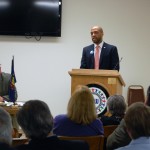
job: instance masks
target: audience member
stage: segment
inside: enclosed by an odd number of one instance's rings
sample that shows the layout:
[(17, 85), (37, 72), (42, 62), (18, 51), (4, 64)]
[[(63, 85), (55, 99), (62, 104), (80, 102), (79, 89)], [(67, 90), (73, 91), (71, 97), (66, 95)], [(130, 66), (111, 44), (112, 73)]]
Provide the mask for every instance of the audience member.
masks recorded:
[(134, 150), (132, 149), (141, 150), (149, 150), (150, 148), (150, 114), (150, 107), (145, 105), (141, 102), (137, 102), (135, 103), (134, 103), (130, 106), (129, 107), (124, 118), (126, 125), (126, 129), (129, 135), (132, 140), (129, 145), (128, 145), (124, 147), (119, 148), (116, 150)]
[(118, 126), (113, 132), (107, 139), (106, 148), (108, 150), (114, 150), (114, 149), (128, 145), (130, 143), (131, 139), (128, 134), (126, 130), (126, 127), (124, 119), (123, 118)]
[[(0, 71), (0, 102), (6, 101), (10, 101), (9, 98), (9, 93), (8, 95), (9, 91), (9, 87), (11, 76), (11, 74), (3, 72), (1, 73)], [(14, 91), (16, 91), (15, 95), (15, 99), (17, 99), (18, 95), (17, 94), (17, 89)]]
[(0, 150), (12, 150), (14, 149), (9, 146), (12, 144), (12, 131), (13, 131), (12, 127), (11, 118), (9, 114), (1, 107), (0, 108)]
[(114, 96), (110, 96), (107, 101), (107, 111), (105, 115), (101, 116), (101, 120), (104, 126), (111, 125), (119, 125), (120, 123), (120, 122), (124, 116), (126, 109), (126, 105), (124, 97), (120, 95), (112, 95)]
[[(126, 128), (125, 122), (123, 118), (120, 124), (114, 131), (107, 139), (107, 143), (106, 147), (107, 145), (107, 150), (111, 150), (121, 147), (128, 145), (130, 143), (131, 139), (128, 134), (125, 128)], [(147, 96), (145, 104), (149, 106), (150, 106), (150, 85), (147, 90)]]
[[(8, 101), (9, 102), (10, 101), (9, 96), (9, 88), (11, 76), (11, 74), (3, 72), (1, 72), (1, 66), (0, 68), (0, 102)], [(13, 128), (19, 129), (16, 119), (17, 118), (13, 115), (11, 115), (12, 120)], [(17, 100), (18, 95), (17, 94), (17, 90), (15, 86), (16, 91), (15, 89), (16, 93), (15, 91), (15, 99)]]
[(60, 140), (57, 136), (53, 135), (52, 131), (53, 127), (53, 118), (48, 106), (45, 102), (38, 100), (28, 100), (18, 112), (17, 115), (17, 119), (20, 126), (24, 132), (27, 138), (29, 138), (29, 142), (28, 144), (24, 144), (16, 147), (17, 150), (89, 150), (89, 147), (87, 143), (83, 141), (74, 141)]
[(54, 122), (54, 128), (53, 132), (57, 135), (66, 136), (86, 136), (103, 135), (104, 133), (104, 131), (102, 123), (99, 119), (97, 119), (96, 109), (95, 107), (94, 98), (91, 92), (87, 86), (78, 86), (77, 88), (72, 95), (68, 103), (67, 112), (67, 114), (62, 114), (55, 117)]

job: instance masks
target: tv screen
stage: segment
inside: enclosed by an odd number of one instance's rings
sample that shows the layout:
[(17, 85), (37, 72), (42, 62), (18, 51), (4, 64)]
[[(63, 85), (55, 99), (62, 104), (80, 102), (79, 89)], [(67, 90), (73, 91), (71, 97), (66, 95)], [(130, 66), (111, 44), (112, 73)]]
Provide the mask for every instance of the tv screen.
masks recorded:
[(61, 7), (62, 3), (61, 0), (0, 0), (0, 35), (14, 35), (35, 36), (61, 36)]

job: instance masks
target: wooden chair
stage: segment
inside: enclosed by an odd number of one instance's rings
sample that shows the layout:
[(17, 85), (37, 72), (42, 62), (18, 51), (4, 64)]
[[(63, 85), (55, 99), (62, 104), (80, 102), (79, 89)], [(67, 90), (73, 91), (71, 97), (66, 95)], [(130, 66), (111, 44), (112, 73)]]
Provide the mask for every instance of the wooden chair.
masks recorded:
[(127, 98), (127, 102), (129, 107), (132, 103), (139, 102), (145, 102), (145, 97), (144, 90), (143, 86), (139, 85), (131, 85), (128, 87)]
[(12, 137), (15, 138), (20, 138), (22, 135), (21, 131), (20, 133), (16, 128), (13, 128)]
[(104, 128), (104, 137), (106, 138), (116, 129), (118, 125), (109, 125), (107, 126), (103, 126)]
[(13, 138), (12, 143), (12, 147), (18, 146), (24, 144), (28, 143), (28, 139), (26, 138)]
[(103, 150), (106, 150), (106, 145), (108, 136), (116, 129), (118, 125), (110, 125), (106, 126), (102, 126), (104, 127), (104, 145)]
[(79, 140), (86, 141), (89, 145), (89, 149), (92, 150), (103, 150), (104, 138), (104, 136), (99, 135), (97, 136), (91, 136), (77, 137), (73, 137), (63, 136), (59, 136), (59, 139), (64, 140)]
[(28, 139), (23, 132), (19, 132), (18, 130), (14, 128), (13, 132), (14, 130), (13, 134), (12, 138), (13, 137), (12, 143), (12, 147), (18, 146), (24, 144), (28, 143), (29, 140)]

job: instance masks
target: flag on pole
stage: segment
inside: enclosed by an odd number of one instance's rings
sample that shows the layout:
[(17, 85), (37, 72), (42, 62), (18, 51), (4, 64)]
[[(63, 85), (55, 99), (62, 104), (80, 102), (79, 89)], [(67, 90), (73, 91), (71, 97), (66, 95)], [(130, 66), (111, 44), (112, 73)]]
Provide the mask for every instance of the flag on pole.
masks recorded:
[(2, 73), (1, 70), (1, 63), (0, 65), (0, 77)]
[(11, 70), (11, 77), (9, 87), (9, 96), (10, 102), (14, 102), (13, 103), (16, 101), (16, 90), (15, 86), (16, 80), (14, 69), (14, 55), (12, 59)]

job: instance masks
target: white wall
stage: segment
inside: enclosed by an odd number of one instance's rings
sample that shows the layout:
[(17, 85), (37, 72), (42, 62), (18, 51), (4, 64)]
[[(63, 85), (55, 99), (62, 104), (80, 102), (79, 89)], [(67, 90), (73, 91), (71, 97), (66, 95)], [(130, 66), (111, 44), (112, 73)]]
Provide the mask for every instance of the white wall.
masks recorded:
[(140, 84), (144, 86), (145, 92), (150, 82), (149, 74), (150, 74), (149, 66), (150, 60), (149, 61), (150, 51), (150, 37), (149, 39), (150, 31), (150, 18), (149, 20), (150, 12), (150, 0), (104, 0), (63, 0), (62, 15), (62, 37), (58, 38), (50, 37), (43, 37), (39, 42), (34, 39), (26, 39), (25, 37), (5, 36), (0, 36), (0, 62), (2, 65), (2, 70), (6, 72), (10, 72), (12, 55), (15, 55), (15, 69), (17, 81), (16, 85), (18, 90), (19, 97), (18, 100), (25, 101), (31, 99), (40, 99), (47, 102), (54, 116), (60, 113), (65, 113), (68, 100), (70, 96), (71, 79), (68, 73), (72, 68), (79, 68), (82, 51), (83, 47), (89, 44), (91, 44), (90, 31), (91, 26), (95, 25), (99, 25), (103, 27), (105, 35), (104, 36), (104, 41), (117, 46), (120, 58), (123, 57), (120, 72), (127, 86), (123, 90), (123, 95), (127, 97), (127, 89), (130, 84)]

